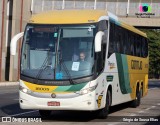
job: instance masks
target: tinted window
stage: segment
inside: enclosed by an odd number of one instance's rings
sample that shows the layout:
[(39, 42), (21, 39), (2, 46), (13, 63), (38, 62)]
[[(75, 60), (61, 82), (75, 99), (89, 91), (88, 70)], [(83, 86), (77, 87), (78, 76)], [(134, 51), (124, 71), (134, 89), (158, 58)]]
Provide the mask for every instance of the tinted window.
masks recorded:
[(146, 39), (146, 38), (143, 37), (138, 34), (137, 34), (126, 29), (115, 24), (111, 22), (110, 25), (110, 36), (109, 41), (110, 39), (109, 45), (109, 49), (108, 58), (111, 54), (116, 53), (118, 53), (130, 55), (140, 57), (147, 57), (148, 55), (148, 43)]

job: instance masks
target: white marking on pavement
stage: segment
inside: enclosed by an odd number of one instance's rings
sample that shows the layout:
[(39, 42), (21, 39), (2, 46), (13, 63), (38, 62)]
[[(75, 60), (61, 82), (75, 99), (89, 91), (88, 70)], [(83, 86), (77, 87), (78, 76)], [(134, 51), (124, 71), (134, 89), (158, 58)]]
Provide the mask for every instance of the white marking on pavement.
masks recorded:
[(37, 110), (33, 110), (35, 111), (31, 111), (22, 113), (11, 115), (9, 116), (13, 116), (11, 117), (16, 116), (27, 114), (33, 113), (39, 111)]
[(118, 123), (111, 123), (107, 125), (116, 125), (121, 123), (116, 122)]
[(136, 114), (132, 114), (129, 116), (136, 116)]
[(149, 90), (160, 89), (157, 87), (153, 88), (147, 89)]
[(156, 107), (157, 106), (152, 106), (149, 108), (144, 109), (146, 110), (146, 111)]
[(150, 110), (152, 108), (146, 108), (148, 109), (144, 109), (146, 110)]
[(151, 106), (151, 108), (155, 108), (157, 106)]
[(140, 111), (137, 113), (144, 113), (144, 111)]

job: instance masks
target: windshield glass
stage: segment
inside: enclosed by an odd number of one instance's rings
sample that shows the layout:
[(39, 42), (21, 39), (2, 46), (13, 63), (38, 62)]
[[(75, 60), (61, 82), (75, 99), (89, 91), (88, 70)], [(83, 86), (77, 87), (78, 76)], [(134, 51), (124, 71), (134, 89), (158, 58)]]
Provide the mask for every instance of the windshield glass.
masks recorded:
[(31, 77), (36, 79), (51, 80), (65, 80), (79, 78), (89, 76), (93, 74), (94, 56), (94, 41), (95, 31), (95, 27), (96, 26), (87, 24), (88, 25), (71, 25), (67, 26), (53, 25), (35, 25), (27, 26), (24, 38), (22, 53), (21, 64), (21, 74), (25, 76)]

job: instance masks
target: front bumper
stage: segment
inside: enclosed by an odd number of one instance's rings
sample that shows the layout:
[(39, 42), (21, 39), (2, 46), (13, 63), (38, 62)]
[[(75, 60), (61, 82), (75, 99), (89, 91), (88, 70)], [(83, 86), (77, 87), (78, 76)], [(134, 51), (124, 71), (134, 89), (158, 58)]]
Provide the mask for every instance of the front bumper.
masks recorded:
[[(25, 93), (21, 91), (20, 92), (20, 100), (19, 98), (20, 107), (23, 109), (28, 109), (45, 110), (76, 110), (91, 111), (96, 110), (98, 109), (97, 102), (95, 96), (95, 91), (91, 92), (87, 94), (76, 96), (78, 97), (66, 98), (57, 98), (59, 99), (53, 98), (42, 98), (33, 96)], [(60, 102), (60, 106), (47, 106), (48, 102), (50, 102), (53, 101)]]

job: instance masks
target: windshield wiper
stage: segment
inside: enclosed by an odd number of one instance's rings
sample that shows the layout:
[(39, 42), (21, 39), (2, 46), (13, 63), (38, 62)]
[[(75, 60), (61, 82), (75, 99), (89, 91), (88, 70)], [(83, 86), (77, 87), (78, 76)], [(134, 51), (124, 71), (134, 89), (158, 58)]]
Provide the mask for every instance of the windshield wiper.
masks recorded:
[(40, 68), (40, 69), (36, 76), (35, 80), (37, 83), (41, 75), (47, 68), (48, 67), (52, 65), (46, 65), (48, 62), (49, 56), (47, 55), (41, 67)]
[(60, 59), (60, 67), (62, 63), (63, 68), (64, 66), (64, 71), (65, 71), (69, 79), (70, 83), (71, 84), (75, 84), (77, 82), (73, 81), (73, 78), (72, 80), (71, 76), (67, 67), (62, 59)]
[[(58, 58), (58, 52), (60, 40), (61, 30), (63, 29), (59, 29), (59, 31), (58, 35), (59, 33), (58, 37), (57, 48), (56, 53), (55, 64), (54, 77), (55, 79), (56, 77), (56, 70)], [(75, 84), (75, 83), (72, 79), (70, 74), (62, 58), (58, 59), (60, 60), (60, 67), (62, 63), (62, 67), (63, 66), (66, 73), (69, 79), (70, 84)]]

